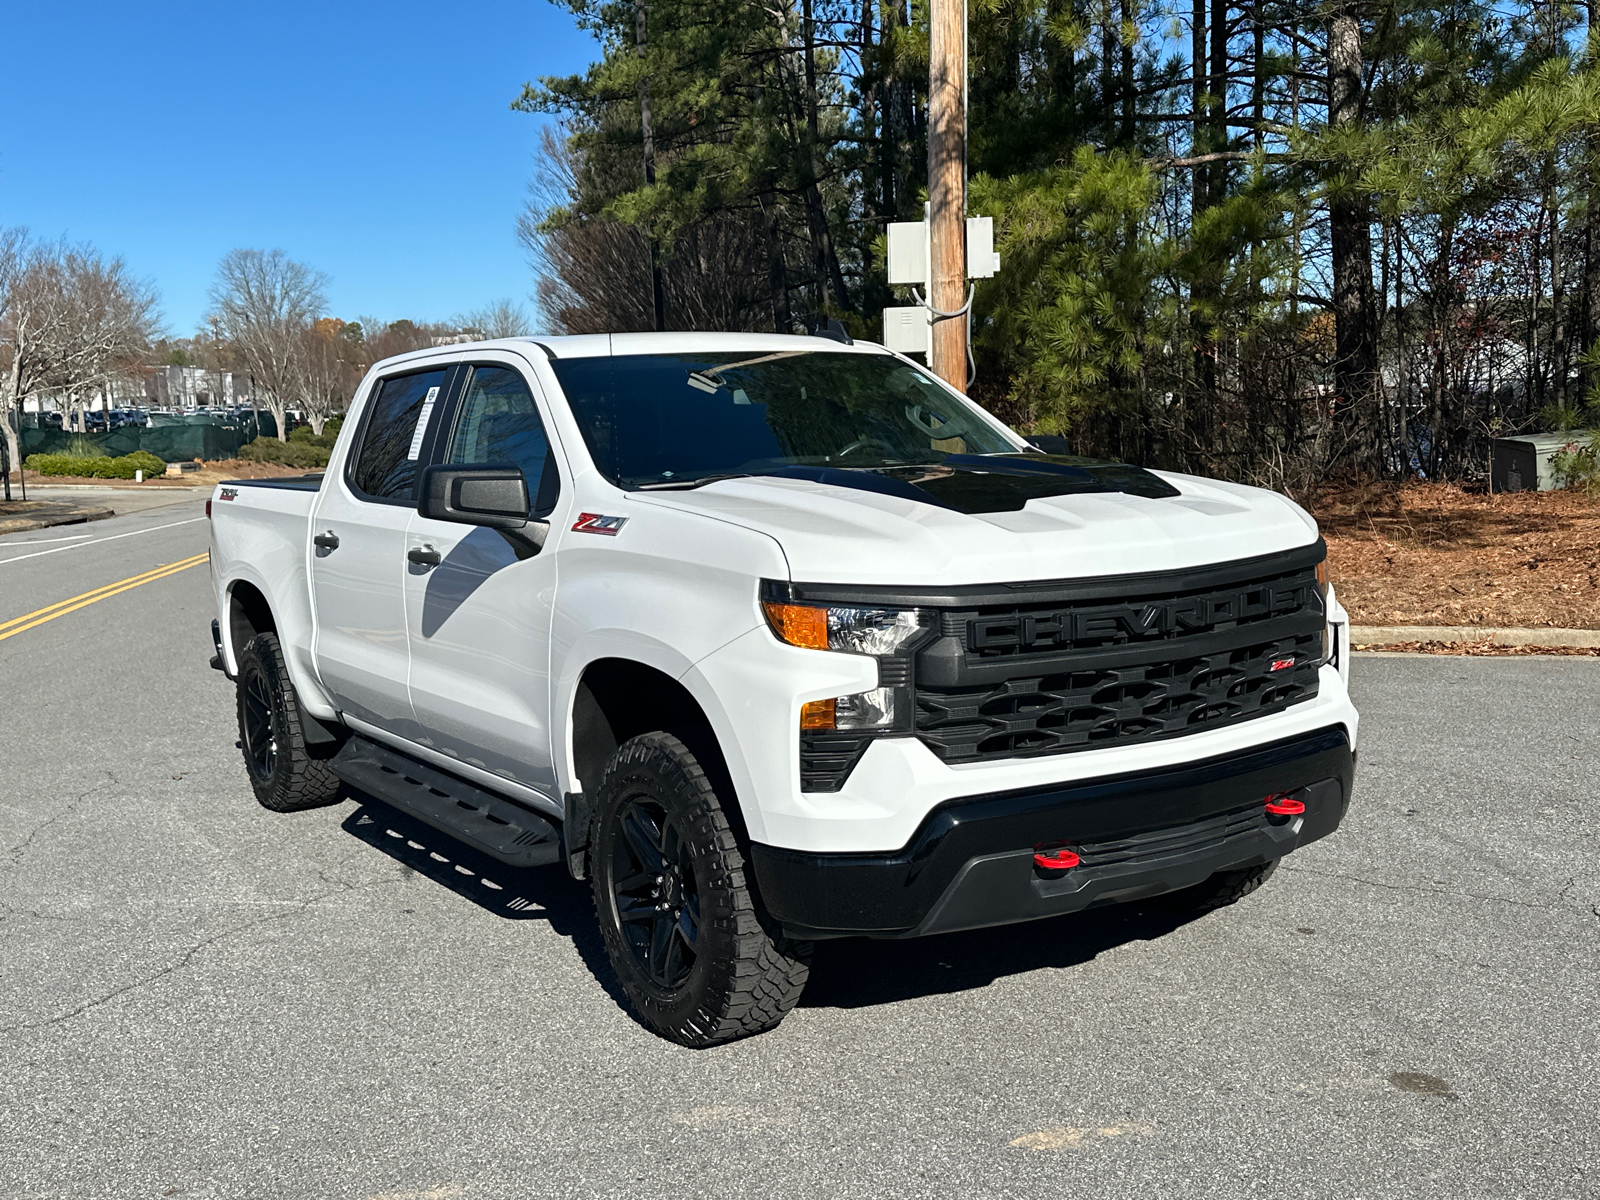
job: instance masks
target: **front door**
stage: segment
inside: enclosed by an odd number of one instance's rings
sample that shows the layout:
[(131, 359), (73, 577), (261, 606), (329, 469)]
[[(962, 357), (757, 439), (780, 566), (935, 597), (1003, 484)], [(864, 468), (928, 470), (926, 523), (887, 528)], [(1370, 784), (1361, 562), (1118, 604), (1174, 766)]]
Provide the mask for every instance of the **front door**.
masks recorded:
[(443, 367), (384, 378), (375, 382), (346, 470), (325, 483), (313, 523), (312, 593), (316, 620), (315, 656), (321, 681), (344, 713), (404, 737), (416, 736), (408, 689), (409, 659), (405, 619), (406, 532), (415, 510), (414, 485), (423, 442), (435, 407), (444, 393), (449, 368)]
[[(554, 545), (520, 562), (509, 543), (494, 530), (414, 517), (407, 535), (407, 550), (440, 554), (439, 564), (408, 563), (406, 581), (410, 653), (410, 694), (422, 744), (557, 799), (550, 739), (550, 632), (557, 572)], [(497, 356), (465, 367), (447, 427), (441, 426), (435, 462), (459, 465), (515, 464), (525, 472), (530, 500), (530, 517), (543, 520), (557, 504), (560, 486), (556, 461), (530, 380), (511, 355)]]

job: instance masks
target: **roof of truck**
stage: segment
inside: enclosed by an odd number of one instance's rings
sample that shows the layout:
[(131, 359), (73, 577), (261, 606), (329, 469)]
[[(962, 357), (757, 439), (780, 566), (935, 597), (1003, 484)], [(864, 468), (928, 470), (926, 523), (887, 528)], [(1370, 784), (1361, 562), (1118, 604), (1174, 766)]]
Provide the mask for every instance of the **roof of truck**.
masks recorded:
[(881, 345), (864, 341), (847, 345), (830, 337), (754, 333), (692, 332), (632, 333), (519, 337), (464, 343), (451, 343), (415, 351), (386, 360), (378, 365), (451, 356), (476, 350), (499, 349), (525, 351), (531, 343), (553, 360), (658, 353), (724, 353), (818, 351), (888, 353)]

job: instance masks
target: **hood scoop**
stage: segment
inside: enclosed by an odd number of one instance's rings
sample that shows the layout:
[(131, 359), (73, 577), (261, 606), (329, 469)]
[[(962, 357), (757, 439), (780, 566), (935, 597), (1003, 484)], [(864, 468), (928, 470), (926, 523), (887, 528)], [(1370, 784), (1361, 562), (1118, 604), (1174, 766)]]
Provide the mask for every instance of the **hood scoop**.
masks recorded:
[(970, 515), (1021, 511), (1029, 500), (1090, 493), (1124, 493), (1149, 498), (1179, 497), (1179, 490), (1148, 471), (1131, 465), (1067, 456), (1029, 454), (980, 456), (955, 454), (931, 465), (856, 469), (785, 465), (756, 472), (763, 476), (795, 479), (894, 496)]

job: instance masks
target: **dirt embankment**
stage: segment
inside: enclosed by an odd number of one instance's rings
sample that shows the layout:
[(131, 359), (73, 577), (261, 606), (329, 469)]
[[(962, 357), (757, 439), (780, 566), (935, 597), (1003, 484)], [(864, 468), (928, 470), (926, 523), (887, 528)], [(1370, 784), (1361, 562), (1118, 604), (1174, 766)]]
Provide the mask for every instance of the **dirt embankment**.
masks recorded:
[(1333, 583), (1354, 624), (1600, 629), (1600, 505), (1574, 492), (1475, 494), (1444, 483), (1400, 486), (1374, 485), (1327, 489), (1310, 504), (1327, 540)]

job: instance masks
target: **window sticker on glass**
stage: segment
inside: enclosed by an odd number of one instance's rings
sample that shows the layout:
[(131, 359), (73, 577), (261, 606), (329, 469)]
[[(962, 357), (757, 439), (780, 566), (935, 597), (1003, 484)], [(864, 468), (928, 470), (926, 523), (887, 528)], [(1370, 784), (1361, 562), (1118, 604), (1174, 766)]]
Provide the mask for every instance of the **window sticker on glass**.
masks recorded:
[(408, 461), (418, 460), (434, 405), (440, 389), (436, 385), (428, 390), (419, 416), (407, 456)]

